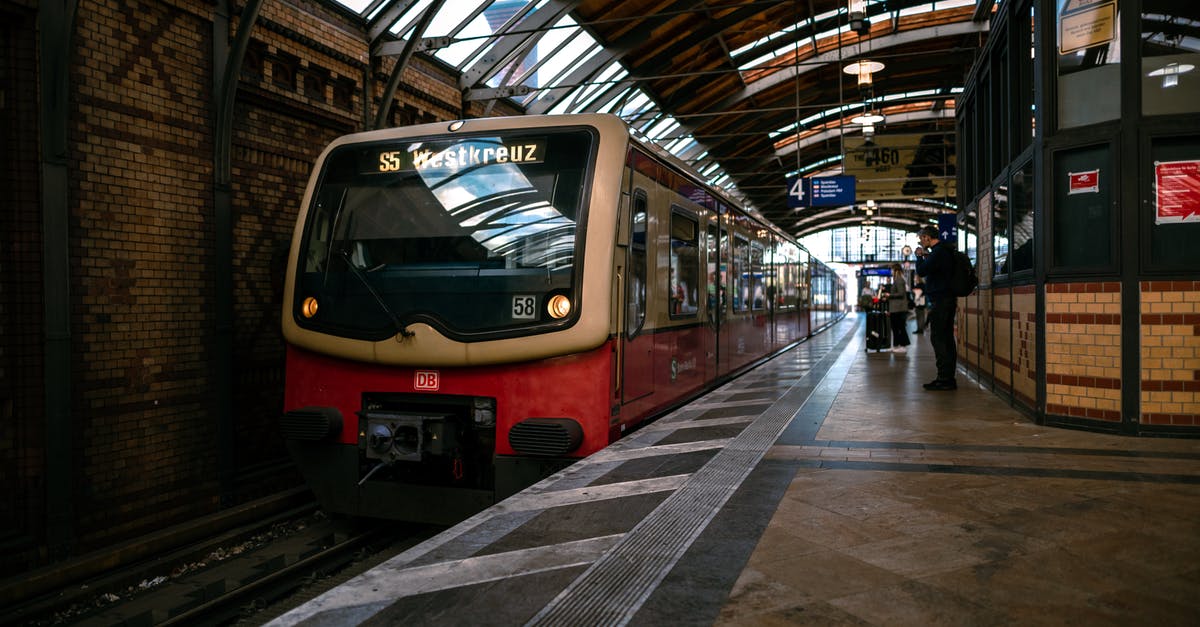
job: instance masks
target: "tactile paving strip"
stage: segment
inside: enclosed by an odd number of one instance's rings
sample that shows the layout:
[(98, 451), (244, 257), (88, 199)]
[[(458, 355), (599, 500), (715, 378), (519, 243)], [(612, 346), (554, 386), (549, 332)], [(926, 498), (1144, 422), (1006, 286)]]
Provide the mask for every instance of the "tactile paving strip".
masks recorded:
[[(646, 518), (548, 604), (530, 621), (529, 625), (620, 625), (630, 621), (641, 605), (750, 473), (808, 399), (816, 385), (796, 386), (786, 393)], [(812, 374), (823, 378), (838, 359), (853, 361), (855, 352), (836, 349), (827, 355), (829, 361), (814, 368)], [(843, 338), (838, 348), (853, 338), (852, 332)]]

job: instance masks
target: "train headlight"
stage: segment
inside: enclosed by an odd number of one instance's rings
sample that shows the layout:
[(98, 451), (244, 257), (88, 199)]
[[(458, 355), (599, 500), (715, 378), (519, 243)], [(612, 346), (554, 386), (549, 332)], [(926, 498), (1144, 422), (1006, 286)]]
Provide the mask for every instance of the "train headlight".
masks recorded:
[(392, 431), (387, 425), (381, 424), (372, 424), (369, 429), (368, 438), (368, 445), (372, 451), (380, 455), (386, 454), (391, 448), (394, 441), (394, 437)]
[(310, 319), (314, 317), (318, 310), (318, 302), (315, 297), (309, 296), (311, 297), (306, 297), (302, 303), (301, 309), (301, 313), (306, 319)]
[(400, 424), (396, 426), (394, 433), (393, 445), (398, 455), (406, 458), (410, 458), (414, 456), (419, 456), (422, 449), (421, 425), (419, 422), (410, 424)]
[(569, 315), (572, 307), (570, 300), (566, 295), (558, 294), (551, 297), (547, 302), (547, 311), (550, 316), (555, 319), (561, 319)]

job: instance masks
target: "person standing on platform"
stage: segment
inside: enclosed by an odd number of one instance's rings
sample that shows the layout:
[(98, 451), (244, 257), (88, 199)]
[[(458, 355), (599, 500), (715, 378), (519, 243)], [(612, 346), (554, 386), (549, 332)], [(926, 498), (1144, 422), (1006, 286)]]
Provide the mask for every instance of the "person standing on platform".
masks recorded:
[(891, 352), (905, 353), (910, 342), (907, 332), (908, 302), (908, 287), (902, 267), (895, 263), (891, 265), (892, 278), (890, 290), (887, 294), (887, 310), (889, 314), (891, 327), (892, 347)]
[(956, 363), (956, 342), (953, 334), (957, 300), (951, 291), (951, 281), (955, 254), (951, 243), (940, 241), (940, 234), (936, 227), (924, 226), (918, 232), (919, 246), (916, 250), (916, 273), (924, 279), (926, 301), (928, 306), (927, 319), (931, 343), (935, 354), (937, 375), (934, 380), (923, 385), (926, 390), (939, 391), (955, 390), (957, 386), (955, 377)]

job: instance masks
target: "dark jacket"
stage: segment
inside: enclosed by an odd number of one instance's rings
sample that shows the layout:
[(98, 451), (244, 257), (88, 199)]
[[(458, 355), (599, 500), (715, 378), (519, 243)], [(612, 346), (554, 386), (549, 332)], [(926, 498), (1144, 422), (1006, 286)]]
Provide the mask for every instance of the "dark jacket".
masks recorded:
[(950, 284), (953, 271), (953, 247), (945, 242), (940, 242), (930, 248), (925, 256), (916, 258), (916, 273), (925, 279), (925, 294), (928, 299), (937, 300), (952, 296), (950, 289)]

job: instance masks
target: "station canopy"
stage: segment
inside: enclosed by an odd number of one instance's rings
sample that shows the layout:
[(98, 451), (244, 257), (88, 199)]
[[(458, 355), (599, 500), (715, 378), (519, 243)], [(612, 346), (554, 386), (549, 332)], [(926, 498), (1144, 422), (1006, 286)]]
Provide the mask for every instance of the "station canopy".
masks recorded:
[[(530, 114), (604, 112), (619, 115), (642, 135), (689, 164), (708, 180), (785, 230), (798, 236), (861, 223), (870, 200), (873, 219), (882, 226), (912, 230), (955, 206), (955, 100), (987, 35), (993, 0), (374, 0), (328, 0), (360, 14), (372, 39), (372, 52), (414, 39), (417, 50), (457, 69), (466, 99), (485, 103), (507, 98)], [(854, 175), (857, 194), (846, 204), (810, 206), (790, 180)]]

